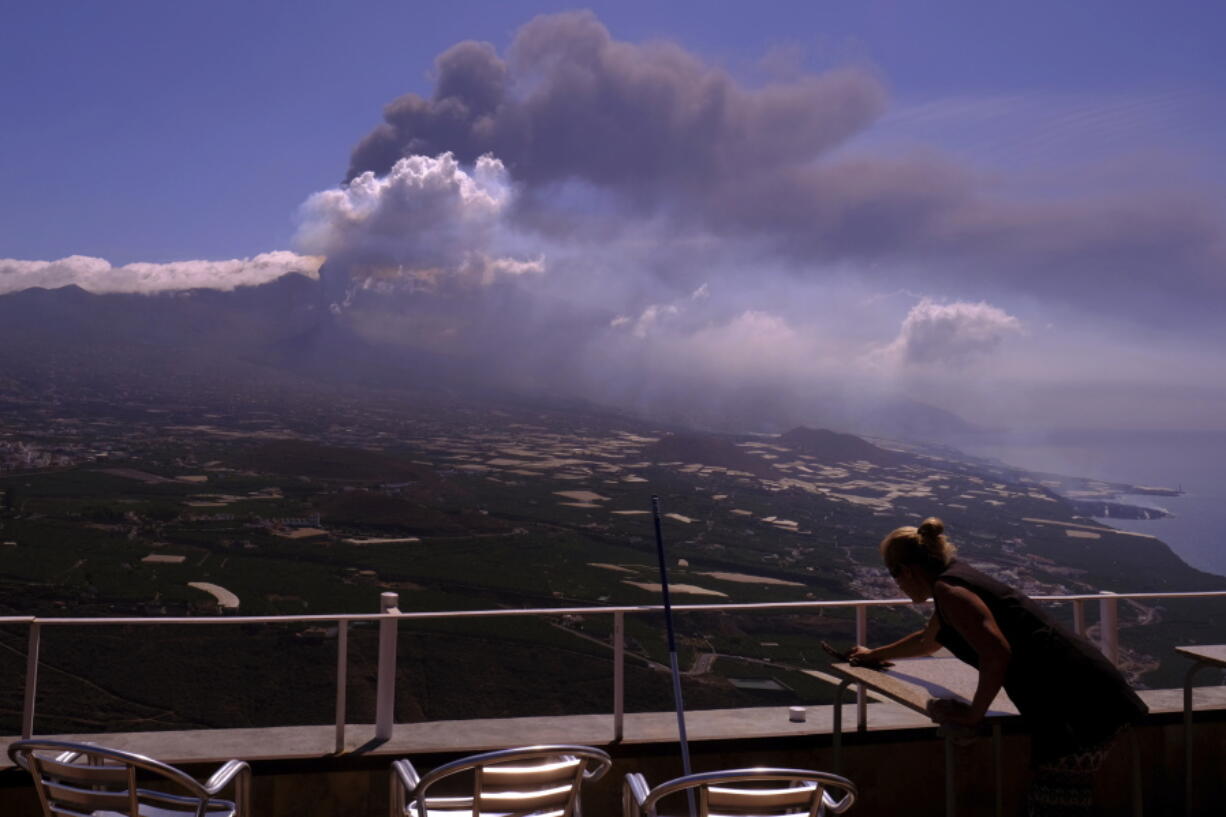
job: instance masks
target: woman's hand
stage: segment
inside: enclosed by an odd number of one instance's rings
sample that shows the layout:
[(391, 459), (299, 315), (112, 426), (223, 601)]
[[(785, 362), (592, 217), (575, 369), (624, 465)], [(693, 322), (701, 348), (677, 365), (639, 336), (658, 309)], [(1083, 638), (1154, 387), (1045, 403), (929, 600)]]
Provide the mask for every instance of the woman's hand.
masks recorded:
[(857, 645), (848, 651), (847, 662), (854, 666), (883, 670), (893, 666), (892, 662), (882, 659), (879, 651), (867, 648), (861, 645)]
[(874, 658), (874, 651), (862, 645), (856, 645), (847, 653), (847, 661), (854, 665), (864, 663), (875, 663), (877, 659)]
[(971, 706), (965, 702), (951, 699), (932, 699), (926, 709), (930, 717), (937, 723), (971, 727), (977, 725), (982, 721), (982, 717), (974, 713)]

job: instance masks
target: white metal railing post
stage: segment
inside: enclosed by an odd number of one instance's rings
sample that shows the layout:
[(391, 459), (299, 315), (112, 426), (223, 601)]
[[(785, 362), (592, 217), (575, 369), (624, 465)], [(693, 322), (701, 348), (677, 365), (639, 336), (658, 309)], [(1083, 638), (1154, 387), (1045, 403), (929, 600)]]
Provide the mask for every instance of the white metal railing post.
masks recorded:
[(1118, 616), (1118, 599), (1114, 598), (1115, 594), (1110, 591), (1100, 591), (1103, 597), (1100, 601), (1100, 644), (1102, 650), (1113, 664), (1118, 665), (1119, 661)]
[(342, 754), (345, 748), (345, 737), (347, 713), (348, 640), (348, 622), (343, 620), (338, 622), (337, 639), (337, 671), (336, 694), (336, 721), (335, 754)]
[(1085, 603), (1083, 599), (1076, 599), (1072, 601), (1073, 607), (1073, 615), (1074, 631), (1079, 635), (1084, 636), (1086, 632), (1085, 609)]
[[(864, 604), (855, 606), (856, 645), (867, 645), (867, 608)], [(857, 684), (857, 695), (856, 699), (857, 711), (857, 729), (862, 731), (867, 729), (867, 697), (865, 688), (863, 684)], [(842, 703), (836, 702), (836, 706)]]
[(624, 735), (624, 648), (625, 644), (624, 627), (624, 612), (618, 611), (613, 614), (614, 686), (613, 716), (614, 724), (614, 742), (621, 741)]
[(386, 592), (380, 596), (381, 613), (388, 614), (380, 623), (376, 699), (376, 715), (375, 738), (379, 740), (387, 740), (391, 738), (394, 720), (396, 665), (396, 658), (398, 627), (398, 593)]
[(21, 733), (23, 739), (32, 738), (35, 710), (40, 643), (41, 636), (39, 623), (33, 621), (30, 626), (27, 655), (27, 663)]

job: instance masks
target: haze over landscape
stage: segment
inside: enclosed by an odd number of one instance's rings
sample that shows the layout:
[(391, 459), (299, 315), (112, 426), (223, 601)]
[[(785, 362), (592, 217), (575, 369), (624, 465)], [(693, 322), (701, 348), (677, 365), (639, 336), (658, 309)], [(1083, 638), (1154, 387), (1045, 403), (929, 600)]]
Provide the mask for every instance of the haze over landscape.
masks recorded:
[[(138, 612), (331, 612), (369, 607), (377, 589), (397, 589), (422, 610), (550, 602), (645, 602), (653, 586), (642, 569), (645, 496), (664, 494), (691, 592), (741, 601), (885, 595), (874, 544), (888, 528), (939, 512), (967, 554), (1037, 592), (1222, 589), (1226, 469), (1226, 104), (1226, 70), (1215, 39), (1226, 13), (1206, 3), (1041, 3), (994, 8), (972, 2), (740, 5), (617, 3), (425, 3), (125, 3), (12, 8), (0, 57), (7, 125), (0, 131), (0, 534), (0, 577), (13, 611)], [(1213, 611), (1133, 605), (1125, 668), (1138, 684), (1170, 680), (1157, 645), (1216, 626)], [(720, 647), (748, 661), (772, 643), (800, 666), (813, 631), (847, 637), (846, 622), (803, 621), (775, 633), (720, 632)], [(96, 704), (138, 723), (153, 690)], [(164, 723), (213, 723), (214, 714), (177, 712)], [(525, 644), (566, 639), (544, 625)], [(658, 647), (642, 632), (641, 655), (659, 660)], [(892, 614), (885, 629), (910, 626), (906, 611)]]

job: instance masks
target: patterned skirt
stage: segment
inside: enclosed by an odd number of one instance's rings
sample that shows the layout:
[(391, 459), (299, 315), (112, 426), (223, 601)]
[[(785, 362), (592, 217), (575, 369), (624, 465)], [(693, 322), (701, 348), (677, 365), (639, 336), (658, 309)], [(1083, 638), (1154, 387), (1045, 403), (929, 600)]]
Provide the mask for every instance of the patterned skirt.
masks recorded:
[(1093, 814), (1094, 776), (1104, 761), (1113, 744), (1126, 726), (1105, 741), (1035, 765), (1028, 801), (1028, 817), (1070, 817)]

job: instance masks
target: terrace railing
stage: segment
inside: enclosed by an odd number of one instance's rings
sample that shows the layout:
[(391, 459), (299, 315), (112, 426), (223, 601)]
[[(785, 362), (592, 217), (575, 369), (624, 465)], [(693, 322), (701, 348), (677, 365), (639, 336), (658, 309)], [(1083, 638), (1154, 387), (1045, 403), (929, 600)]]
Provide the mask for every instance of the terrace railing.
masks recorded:
[[(194, 626), (229, 626), (259, 624), (335, 624), (337, 628), (335, 723), (335, 744), (337, 753), (344, 751), (347, 720), (348, 632), (351, 622), (373, 622), (379, 626), (375, 737), (389, 739), (394, 725), (397, 636), (401, 621), (482, 619), (512, 617), (611, 616), (613, 661), (612, 694), (613, 740), (623, 737), (625, 709), (625, 616), (663, 613), (660, 605), (596, 606), (413, 612), (399, 611), (397, 593), (382, 593), (379, 613), (318, 615), (153, 617), (0, 617), (0, 625), (27, 625), (28, 645), (21, 732), (22, 738), (30, 738), (34, 731), (40, 661), (39, 653), (43, 629), (64, 627), (189, 625)], [(1086, 604), (1097, 604), (1099, 616), (1099, 646), (1114, 664), (1120, 657), (1118, 604), (1125, 601), (1226, 598), (1226, 591), (1152, 593), (1113, 593), (1035, 596), (1036, 601), (1072, 604), (1074, 630), (1083, 635), (1087, 633)], [(857, 644), (868, 642), (868, 613), (873, 608), (911, 605), (907, 598), (724, 604), (673, 604), (675, 613), (753, 613), (852, 609), (854, 613)], [(866, 721), (866, 697), (862, 688), (856, 696), (860, 724)]]

